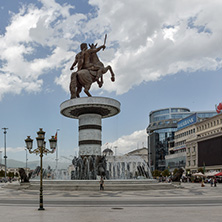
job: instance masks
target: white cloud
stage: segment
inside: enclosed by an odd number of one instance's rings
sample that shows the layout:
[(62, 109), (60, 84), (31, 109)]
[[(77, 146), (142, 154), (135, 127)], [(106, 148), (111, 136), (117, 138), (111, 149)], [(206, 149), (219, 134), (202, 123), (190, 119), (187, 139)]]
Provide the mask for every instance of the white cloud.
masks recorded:
[(163, 76), (177, 73), (181, 71), (214, 70), (221, 68), (221, 61), (217, 59), (222, 57), (222, 54), (218, 47), (219, 40), (222, 36), (221, 27), (218, 21), (220, 21), (222, 16), (222, 2), (218, 1), (196, 0), (191, 2), (186, 0), (178, 1), (179, 0), (163, 1), (149, 1), (143, 0), (135, 1), (131, 0), (127, 1), (114, 1), (110, 2), (95, 0), (91, 0), (90, 3), (99, 6), (98, 15), (91, 24), (96, 24), (92, 30), (99, 26), (101, 33), (108, 25), (110, 32), (109, 37), (111, 41), (118, 42), (119, 46), (111, 62), (116, 73), (116, 85), (108, 88), (109, 91), (116, 90), (118, 94), (125, 93), (135, 85), (138, 85), (144, 81), (160, 80)]
[(121, 155), (129, 152), (138, 148), (147, 147), (147, 134), (145, 128), (144, 130), (136, 131), (129, 135), (126, 135), (121, 137), (117, 140), (113, 142), (111, 142), (107, 144), (103, 144), (102, 148), (101, 149), (103, 150), (108, 147), (112, 149), (115, 154), (115, 147), (117, 147), (117, 155)]
[[(12, 93), (19, 94), (24, 90), (28, 92), (38, 92), (42, 89), (43, 81), (41, 75), (45, 74), (48, 69), (62, 69), (67, 60), (70, 60), (73, 54), (69, 53), (69, 49), (76, 45), (71, 39), (73, 37), (69, 33), (78, 26), (78, 20), (82, 20), (86, 16), (77, 14), (70, 17), (69, 10), (74, 7), (66, 4), (61, 5), (52, 0), (48, 1), (42, 0), (43, 7), (38, 8), (32, 4), (20, 7), (19, 13), (15, 14), (11, 13), (11, 22), (6, 28), (5, 34), (0, 36), (0, 48), (1, 52), (0, 59), (0, 100), (4, 95), (6, 93)], [(68, 21), (69, 26), (72, 19), (77, 22), (71, 25), (69, 30), (64, 23), (63, 25), (64, 20)], [(77, 31), (73, 33), (79, 33)]]
[[(211, 1), (207, 0), (172, 0), (168, 1), (162, 0), (155, 1), (139, 0), (115, 0), (111, 1), (95, 0), (89, 0), (95, 11), (91, 11), (87, 14), (75, 13), (70, 15), (70, 10), (75, 8), (68, 4), (61, 5), (54, 0), (40, 0), (43, 6), (39, 8), (33, 4), (23, 6), (17, 14), (11, 14), (11, 22), (6, 28), (5, 34), (0, 36), (0, 48), (1, 52), (0, 59), (0, 100), (5, 93), (20, 93), (24, 90), (30, 92), (29, 86), (33, 86), (32, 91), (40, 91), (43, 84), (41, 77), (48, 69), (61, 70), (61, 75), (55, 78), (55, 83), (60, 85), (67, 93), (71, 74), (69, 69), (73, 61), (75, 55), (79, 50), (79, 44), (84, 41), (95, 41), (102, 45), (104, 33), (108, 33), (107, 49), (99, 54), (104, 65), (111, 65), (116, 75), (116, 82), (110, 85), (110, 74), (104, 75), (105, 83), (102, 89), (110, 92), (115, 90), (117, 94), (125, 93), (142, 82), (159, 80), (165, 76), (175, 74), (181, 71), (192, 72), (199, 70), (216, 70), (221, 68), (222, 53), (219, 46), (222, 36), (222, 29), (220, 22), (222, 15), (222, 2), (218, 0)], [(99, 88), (93, 86), (94, 90)]]
[[(25, 147), (14, 147), (16, 148), (11, 147), (7, 147), (6, 152), (9, 153), (13, 153), (24, 152), (25, 151)], [(1, 150), (3, 155), (4, 152), (4, 148), (0, 148), (0, 152)]]

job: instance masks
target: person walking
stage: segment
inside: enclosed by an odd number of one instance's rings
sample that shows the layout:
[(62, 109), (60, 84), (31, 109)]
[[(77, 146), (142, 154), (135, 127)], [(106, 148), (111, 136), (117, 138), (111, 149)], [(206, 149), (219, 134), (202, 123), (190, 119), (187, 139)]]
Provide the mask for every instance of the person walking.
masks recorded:
[(217, 185), (217, 178), (215, 176), (214, 181), (214, 187), (218, 186)]
[(101, 176), (100, 181), (100, 190), (104, 190), (104, 181), (103, 176)]

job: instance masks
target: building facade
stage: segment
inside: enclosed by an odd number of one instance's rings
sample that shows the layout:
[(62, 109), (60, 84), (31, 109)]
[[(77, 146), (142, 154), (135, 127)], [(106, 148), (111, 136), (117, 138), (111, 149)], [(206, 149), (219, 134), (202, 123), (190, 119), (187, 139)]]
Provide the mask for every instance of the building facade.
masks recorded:
[[(170, 162), (172, 164), (170, 160), (165, 158), (172, 149), (171, 148), (176, 146), (177, 152), (172, 153), (178, 160), (178, 164), (185, 166), (185, 154), (179, 155), (175, 153), (183, 152), (185, 153), (185, 144), (186, 138), (179, 137), (179, 133), (175, 141), (175, 134), (178, 130), (178, 122), (192, 115), (192, 114), (196, 114), (196, 119), (203, 119), (211, 117), (217, 114), (215, 111), (199, 112), (192, 112), (187, 108), (175, 107), (173, 108), (167, 108), (154, 111), (150, 112), (149, 116), (149, 120), (150, 124), (147, 128), (148, 140), (149, 155), (148, 155), (151, 168), (152, 171), (156, 169), (162, 171), (168, 167)], [(187, 126), (185, 121), (184, 123), (180, 123), (183, 125), (181, 129)], [(187, 137), (190, 135), (184, 132), (183, 136)], [(188, 133), (190, 129), (189, 128)]]
[(197, 118), (197, 114), (195, 113), (179, 121), (177, 125), (177, 129), (178, 129), (175, 133), (173, 142), (170, 143), (168, 151), (168, 155), (165, 156), (166, 162), (166, 168), (167, 168), (172, 172), (176, 168), (184, 168), (185, 170), (186, 162), (186, 142), (188, 139), (195, 138), (196, 134), (196, 127), (195, 123), (201, 119)]
[(196, 126), (196, 133), (195, 137), (187, 139), (186, 144), (186, 169), (193, 173), (198, 171), (198, 168), (203, 168), (207, 171), (212, 170), (222, 170), (222, 114), (220, 114), (202, 121), (195, 124)]
[(165, 157), (168, 153), (169, 142), (174, 140), (174, 134), (177, 130), (177, 123), (179, 119), (182, 119), (190, 115), (190, 110), (186, 108), (177, 107), (175, 108), (170, 108), (162, 109), (150, 112), (149, 117), (150, 124), (147, 128), (148, 137), (149, 157), (149, 161), (151, 168), (152, 171), (156, 169), (161, 171), (165, 169), (166, 168), (166, 164)]

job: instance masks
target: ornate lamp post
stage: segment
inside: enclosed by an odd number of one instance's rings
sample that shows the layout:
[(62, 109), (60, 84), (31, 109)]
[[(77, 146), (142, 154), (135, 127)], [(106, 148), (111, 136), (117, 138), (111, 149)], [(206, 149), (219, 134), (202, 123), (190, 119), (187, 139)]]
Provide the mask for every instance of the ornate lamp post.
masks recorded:
[(27, 150), (28, 148), (29, 153), (35, 153), (36, 155), (39, 154), (40, 158), (40, 196), (39, 209), (37, 210), (45, 210), (43, 207), (43, 185), (42, 170), (43, 172), (42, 165), (42, 159), (44, 154), (46, 155), (49, 153), (53, 153), (56, 147), (57, 140), (56, 140), (53, 135), (51, 139), (49, 139), (50, 147), (51, 150), (47, 149), (45, 144), (47, 143), (44, 141), (45, 137), (45, 132), (44, 132), (41, 127), (40, 129), (37, 133), (38, 137), (36, 137), (37, 143), (37, 148), (33, 150), (32, 151), (33, 140), (28, 135), (26, 140), (25, 141)]

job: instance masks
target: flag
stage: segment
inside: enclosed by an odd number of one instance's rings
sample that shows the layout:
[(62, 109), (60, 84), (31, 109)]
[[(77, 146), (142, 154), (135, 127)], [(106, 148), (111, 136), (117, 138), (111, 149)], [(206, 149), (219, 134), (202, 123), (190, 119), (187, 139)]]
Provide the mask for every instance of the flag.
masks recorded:
[(222, 107), (222, 103), (217, 104), (219, 105), (215, 105), (216, 111), (218, 114), (221, 113)]

